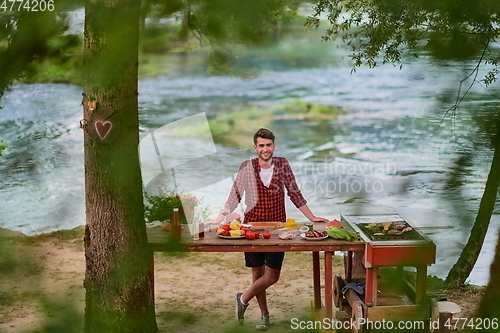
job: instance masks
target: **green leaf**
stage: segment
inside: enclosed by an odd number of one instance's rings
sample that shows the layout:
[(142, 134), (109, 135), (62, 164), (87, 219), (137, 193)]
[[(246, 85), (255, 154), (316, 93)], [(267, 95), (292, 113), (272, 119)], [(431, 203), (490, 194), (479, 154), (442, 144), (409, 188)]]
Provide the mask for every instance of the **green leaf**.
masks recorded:
[[(8, 146), (2, 145), (0, 144), (0, 156), (2, 156), (2, 151), (7, 148), (8, 148)], [(0, 139), (0, 143), (3, 143), (5, 141), (1, 140)]]

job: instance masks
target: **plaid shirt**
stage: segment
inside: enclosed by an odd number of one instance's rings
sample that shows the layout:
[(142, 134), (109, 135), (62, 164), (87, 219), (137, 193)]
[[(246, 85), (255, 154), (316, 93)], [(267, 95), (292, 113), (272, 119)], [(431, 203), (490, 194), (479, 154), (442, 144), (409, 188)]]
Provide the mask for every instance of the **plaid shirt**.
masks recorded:
[(273, 157), (272, 161), (274, 168), (271, 180), (269, 187), (265, 187), (260, 177), (260, 167), (258, 158), (251, 159), (243, 162), (240, 167), (235, 181), (231, 189), (226, 205), (229, 210), (233, 211), (241, 200), (244, 193), (246, 207), (244, 220), (247, 224), (248, 222), (269, 221), (277, 221), (286, 222), (285, 199), (285, 188), (293, 204), (298, 208), (307, 203), (297, 185), (295, 179), (293, 172), (286, 158), (280, 157)]

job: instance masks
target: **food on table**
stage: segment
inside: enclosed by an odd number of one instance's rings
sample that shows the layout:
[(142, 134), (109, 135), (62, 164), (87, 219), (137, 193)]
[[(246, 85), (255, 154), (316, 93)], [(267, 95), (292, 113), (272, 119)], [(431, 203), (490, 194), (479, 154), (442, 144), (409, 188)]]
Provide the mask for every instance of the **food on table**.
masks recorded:
[(337, 220), (336, 219), (332, 220), (328, 225), (327, 223), (327, 227), (330, 226), (335, 226), (341, 228), (343, 228), (342, 224)]
[(323, 238), (327, 236), (328, 236), (326, 232), (327, 231), (323, 231), (313, 230), (305, 233), (304, 236), (308, 238)]
[(299, 229), (300, 232), (303, 233), (310, 231), (308, 230), (310, 229), (306, 226), (301, 226)]
[(264, 238), (267, 239), (271, 238), (271, 234), (268, 232), (264, 232), (263, 235)]
[(325, 231), (329, 237), (340, 240), (352, 240), (358, 237), (358, 233), (353, 231), (348, 230), (334, 226), (329, 226), (331, 227), (327, 227)]
[(284, 228), (292, 229), (296, 229), (297, 227), (297, 222), (293, 219), (290, 218), (289, 220), (288, 218), (284, 225)]
[(255, 230), (262, 230), (264, 231), (272, 229), (278, 229), (283, 228), (284, 224), (283, 222), (252, 222), (252, 229)]
[(239, 230), (241, 228), (241, 224), (240, 222), (236, 220), (232, 220), (229, 225), (231, 230)]
[(217, 227), (216, 230), (217, 235), (223, 236), (238, 237), (245, 236), (245, 233), (249, 230), (247, 226), (243, 226), (239, 221), (235, 220), (234, 220), (229, 224), (227, 224)]
[(245, 238), (249, 240), (254, 240), (255, 238), (255, 233), (251, 231), (247, 231), (245, 234)]
[(242, 230), (230, 230), (229, 232), (231, 237), (237, 237), (244, 236), (244, 233), (246, 233)]
[(279, 238), (283, 240), (291, 240), (295, 238), (296, 237), (293, 233), (286, 231), (288, 232), (284, 232), (279, 235)]

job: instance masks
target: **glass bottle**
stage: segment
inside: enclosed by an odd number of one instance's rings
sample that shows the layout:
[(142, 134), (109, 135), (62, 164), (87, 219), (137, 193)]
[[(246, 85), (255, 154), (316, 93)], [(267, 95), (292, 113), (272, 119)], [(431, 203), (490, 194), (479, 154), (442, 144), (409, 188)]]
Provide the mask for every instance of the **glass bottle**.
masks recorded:
[(198, 239), (199, 241), (199, 213), (197, 207), (195, 207), (195, 211), (192, 223), (191, 230), (193, 240), (197, 241)]
[(200, 239), (200, 224), (201, 220), (202, 208), (201, 206), (196, 206), (197, 207), (194, 207), (193, 221), (192, 219), (191, 232), (192, 236), (195, 241)]
[(181, 239), (181, 227), (180, 223), (179, 210), (178, 208), (174, 208), (173, 210), (172, 221), (171, 230), (172, 228), (172, 234), (174, 238)]
[(199, 223), (199, 238), (200, 240), (204, 239), (205, 231), (205, 224), (203, 223)]

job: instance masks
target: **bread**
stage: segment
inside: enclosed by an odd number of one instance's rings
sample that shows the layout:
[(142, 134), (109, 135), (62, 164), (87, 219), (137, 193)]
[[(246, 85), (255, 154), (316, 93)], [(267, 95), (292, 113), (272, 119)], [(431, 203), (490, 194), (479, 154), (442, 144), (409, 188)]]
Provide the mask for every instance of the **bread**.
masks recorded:
[(275, 229), (279, 229), (283, 228), (284, 223), (282, 222), (252, 222), (248, 224), (250, 224), (252, 225), (251, 230), (264, 230)]

